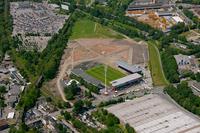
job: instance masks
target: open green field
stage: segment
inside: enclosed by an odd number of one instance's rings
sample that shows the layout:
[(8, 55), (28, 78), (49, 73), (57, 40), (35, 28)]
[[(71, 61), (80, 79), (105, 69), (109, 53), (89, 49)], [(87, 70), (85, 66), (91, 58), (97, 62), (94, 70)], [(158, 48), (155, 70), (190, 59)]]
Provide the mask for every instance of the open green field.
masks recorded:
[(157, 42), (148, 42), (149, 55), (150, 59), (149, 64), (150, 69), (152, 78), (153, 80), (153, 84), (156, 86), (160, 86), (169, 84), (168, 83), (168, 82), (165, 77), (164, 73), (162, 69), (162, 66), (159, 52), (157, 48), (155, 43)]
[[(104, 84), (105, 80), (105, 72), (104, 67), (105, 69), (104, 65), (99, 65), (97, 66), (96, 66), (90, 69), (86, 70), (86, 73), (90, 75), (103, 82)], [(106, 80), (107, 80), (106, 84), (109, 85), (110, 85), (110, 82), (117, 79), (121, 78), (125, 76), (126, 75), (121, 72), (115, 69), (108, 66), (107, 69), (107, 76)]]
[(125, 38), (122, 35), (112, 30), (107, 27), (103, 26), (100, 24), (85, 18), (86, 19), (82, 19), (77, 21), (72, 29), (72, 34), (70, 38), (71, 39), (88, 38), (113, 38), (120, 39)]

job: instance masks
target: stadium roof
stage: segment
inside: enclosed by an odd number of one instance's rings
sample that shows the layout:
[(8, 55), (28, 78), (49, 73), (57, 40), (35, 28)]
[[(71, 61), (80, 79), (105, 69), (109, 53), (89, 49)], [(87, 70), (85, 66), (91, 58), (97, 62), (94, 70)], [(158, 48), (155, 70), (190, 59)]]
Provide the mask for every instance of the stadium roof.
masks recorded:
[(134, 74), (132, 74), (124, 77), (110, 82), (111, 83), (113, 87), (118, 87), (119, 86), (127, 83), (136, 81), (142, 78), (142, 76), (140, 74), (136, 73)]
[(120, 67), (131, 73), (137, 73), (142, 71), (142, 68), (138, 65), (130, 65), (127, 63), (123, 61), (117, 61), (116, 64)]
[(73, 69), (72, 72), (74, 74), (81, 77), (82, 78), (87, 82), (92, 84), (96, 86), (97, 86), (101, 85), (101, 81), (98, 80), (87, 74), (81, 69), (80, 69), (76, 68), (78, 69)]

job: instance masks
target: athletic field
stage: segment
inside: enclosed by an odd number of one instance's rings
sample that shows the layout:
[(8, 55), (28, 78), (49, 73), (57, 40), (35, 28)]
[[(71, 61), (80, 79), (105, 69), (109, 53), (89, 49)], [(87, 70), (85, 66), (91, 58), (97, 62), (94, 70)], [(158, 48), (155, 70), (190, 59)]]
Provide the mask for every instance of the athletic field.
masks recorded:
[[(105, 80), (105, 66), (103, 65), (100, 65), (96, 66), (90, 69), (86, 70), (86, 73), (103, 82), (104, 84)], [(111, 81), (121, 78), (125, 76), (126, 75), (121, 72), (115, 69), (110, 67), (109, 65), (107, 68), (107, 76), (106, 80), (107, 80), (106, 84), (109, 85), (110, 85), (110, 81)]]
[(86, 18), (79, 20), (76, 22), (75, 23), (72, 29), (72, 34), (70, 38), (71, 39), (88, 38), (113, 38), (120, 39), (125, 38), (122, 35), (116, 32), (105, 26), (103, 26), (100, 24), (90, 20)]

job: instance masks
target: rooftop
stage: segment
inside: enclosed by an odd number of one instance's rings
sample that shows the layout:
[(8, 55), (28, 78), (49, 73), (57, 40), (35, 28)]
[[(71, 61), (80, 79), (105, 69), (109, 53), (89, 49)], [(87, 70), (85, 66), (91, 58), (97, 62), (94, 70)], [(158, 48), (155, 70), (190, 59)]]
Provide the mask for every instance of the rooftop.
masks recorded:
[(131, 126), (135, 128), (136, 132), (141, 133), (178, 133), (182, 132), (187, 133), (197, 133), (197, 131), (200, 131), (200, 120), (192, 114), (183, 110), (179, 108), (171, 102), (170, 102), (163, 97), (159, 95), (155, 94), (151, 94), (138, 98), (136, 98), (133, 100), (115, 105), (108, 108), (107, 109), (107, 110), (115, 115), (124, 123), (129, 123), (130, 125)]
[(186, 55), (178, 54), (180, 55), (174, 55), (175, 58), (178, 65), (186, 65), (190, 64), (190, 61), (191, 57)]
[(131, 81), (135, 81), (143, 77), (139, 74), (137, 73), (135, 73), (130, 75), (129, 75), (119, 79), (112, 81), (111, 83), (113, 87), (119, 86), (126, 83)]
[(116, 64), (120, 67), (132, 73), (135, 73), (143, 71), (142, 70), (142, 68), (138, 65), (130, 65), (126, 62), (122, 61), (117, 61)]
[(74, 74), (81, 77), (86, 81), (96, 86), (97, 86), (101, 85), (101, 81), (98, 80), (87, 74), (81, 69), (77, 68), (78, 69), (73, 69), (72, 72)]
[(10, 86), (10, 90), (7, 92), (11, 95), (19, 95), (21, 92), (20, 86), (16, 84)]
[(9, 119), (13, 119), (15, 114), (14, 112), (10, 112), (10, 114), (9, 112), (7, 118)]
[(16, 96), (10, 96), (9, 98), (8, 96), (7, 102), (10, 103), (15, 103), (16, 102), (18, 97)]

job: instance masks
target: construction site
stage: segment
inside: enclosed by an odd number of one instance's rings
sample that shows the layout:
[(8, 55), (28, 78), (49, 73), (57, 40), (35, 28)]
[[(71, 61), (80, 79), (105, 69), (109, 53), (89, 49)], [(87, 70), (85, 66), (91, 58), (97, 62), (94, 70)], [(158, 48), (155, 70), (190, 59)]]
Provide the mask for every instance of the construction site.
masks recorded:
[(155, 28), (161, 29), (161, 30), (165, 32), (169, 31), (172, 26), (180, 22), (184, 22), (184, 17), (176, 11), (176, 9), (173, 4), (166, 0), (160, 1), (162, 0), (146, 0), (142, 1), (136, 0), (130, 4), (126, 12), (126, 16), (132, 17), (135, 18), (140, 21), (148, 24)]

